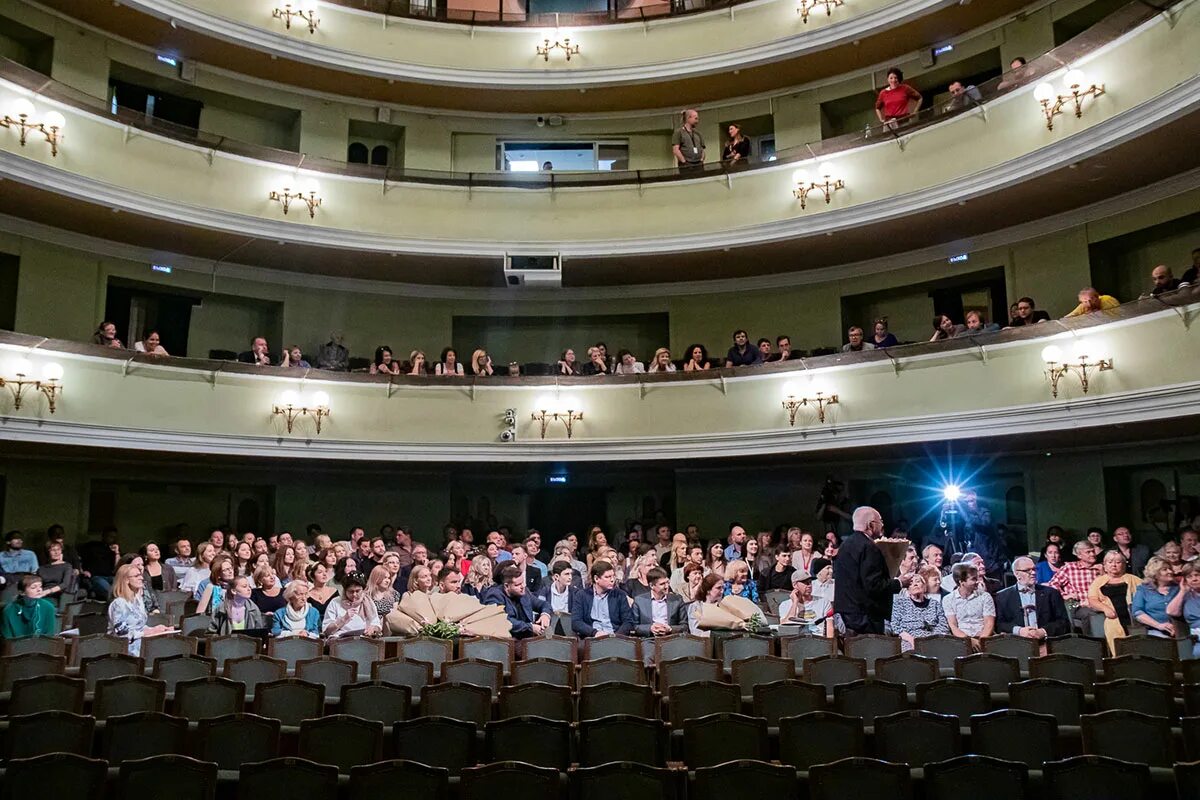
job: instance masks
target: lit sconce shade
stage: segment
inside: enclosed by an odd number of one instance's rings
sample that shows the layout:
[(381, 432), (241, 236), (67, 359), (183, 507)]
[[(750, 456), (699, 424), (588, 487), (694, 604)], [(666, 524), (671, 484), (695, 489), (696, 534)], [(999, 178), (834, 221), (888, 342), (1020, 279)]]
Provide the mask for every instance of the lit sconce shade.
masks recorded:
[(822, 423), (826, 422), (826, 410), (830, 406), (839, 404), (839, 397), (830, 386), (821, 381), (814, 379), (805, 390), (801, 390), (792, 383), (784, 384), (784, 391), (785, 396), (782, 405), (789, 417), (789, 425), (794, 427), (797, 414), (802, 407), (815, 406), (818, 422)]
[(297, 392), (293, 390), (284, 390), (279, 396), (277, 403), (273, 405), (272, 416), (280, 416), (284, 418), (288, 434), (292, 432), (296, 420), (303, 416), (309, 416), (314, 420), (316, 433), (321, 434), (322, 420), (330, 415), (330, 397), (325, 391), (315, 391), (309, 395), (303, 397)]
[(0, 120), (0, 128), (16, 128), (21, 147), (26, 146), (30, 132), (40, 133), (51, 147), (51, 156), (56, 158), (66, 125), (66, 120), (62, 114), (53, 110), (47, 112), (38, 120), (35, 105), (28, 98), (18, 98), (11, 102)]
[[(580, 55), (580, 47), (579, 43), (571, 44), (571, 37), (568, 33), (560, 40), (557, 33), (553, 34), (546, 33), (543, 37), (543, 44), (535, 45), (536, 54), (542, 57), (544, 61), (548, 62), (552, 52), (557, 49), (563, 51), (566, 61), (570, 62), (573, 55)], [(555, 36), (553, 44), (550, 37)]]
[(545, 439), (548, 427), (552, 421), (558, 421), (563, 423), (568, 439), (572, 438), (575, 423), (581, 421), (584, 416), (577, 398), (559, 395), (539, 397), (537, 403), (538, 410), (532, 413), (531, 417), (533, 421), (539, 423), (541, 439)]
[(796, 170), (793, 174), (793, 195), (800, 201), (801, 209), (805, 209), (808, 195), (812, 192), (817, 191), (823, 195), (827, 205), (831, 203), (832, 195), (835, 191), (845, 188), (844, 180), (835, 177), (836, 168), (832, 163), (824, 162), (816, 166), (816, 180), (809, 181), (809, 174), (804, 169)]
[(1107, 349), (1102, 342), (1093, 337), (1077, 339), (1071, 349), (1071, 356), (1066, 356), (1061, 348), (1055, 345), (1049, 345), (1042, 350), (1041, 357), (1046, 366), (1046, 373), (1049, 380), (1053, 398), (1058, 396), (1060, 382), (1065, 375), (1075, 373), (1079, 379), (1083, 393), (1087, 394), (1095, 373), (1113, 370), (1113, 360), (1107, 355)]
[(839, 7), (844, 5), (845, 0), (797, 0), (797, 13), (802, 17), (802, 22), (806, 24), (810, 15), (820, 7), (824, 7), (827, 17), (831, 17), (833, 8)]
[(1042, 349), (1041, 356), (1044, 363), (1051, 364), (1055, 364), (1062, 363), (1062, 349), (1055, 345), (1049, 345)]
[(1056, 115), (1063, 113), (1063, 109), (1069, 104), (1073, 105), (1075, 117), (1082, 117), (1084, 102), (1087, 98), (1096, 98), (1105, 93), (1105, 84), (1089, 83), (1087, 75), (1081, 69), (1071, 69), (1065, 75), (1063, 81), (1064, 93), (1060, 94), (1050, 83), (1046, 82), (1037, 85), (1034, 90), (1034, 97), (1040, 105), (1049, 130), (1053, 130), (1053, 120)]
[(281, 393), (279, 400), (279, 405), (286, 407), (295, 407), (300, 405), (299, 400), (299, 394), (293, 390), (288, 390)]
[(0, 375), (0, 387), (8, 388), (13, 398), (13, 410), (20, 410), (26, 393), (30, 389), (38, 391), (46, 397), (49, 411), (53, 414), (56, 410), (57, 397), (62, 387), (63, 368), (59, 363), (49, 362), (43, 365), (40, 380), (31, 378), (33, 366), (27, 358), (16, 357), (7, 362), (5, 374)]
[[(319, 193), (320, 187), (319, 183), (316, 179), (305, 178), (297, 180), (286, 181), (284, 187), (269, 192), (269, 200), (281, 203), (285, 216), (289, 211), (292, 202), (297, 201), (302, 203), (308, 208), (311, 218), (315, 217), (315, 210), (322, 205), (323, 200)], [(298, 187), (293, 190), (293, 186)]]
[(301, 22), (307, 27), (310, 34), (314, 34), (320, 22), (317, 15), (316, 4), (314, 0), (286, 0), (273, 10), (272, 18), (284, 20), (285, 29), (291, 30), (293, 18), (299, 20), (298, 27)]
[(328, 408), (330, 401), (329, 395), (323, 391), (316, 391), (311, 395), (310, 402), (311, 406), (317, 408)]

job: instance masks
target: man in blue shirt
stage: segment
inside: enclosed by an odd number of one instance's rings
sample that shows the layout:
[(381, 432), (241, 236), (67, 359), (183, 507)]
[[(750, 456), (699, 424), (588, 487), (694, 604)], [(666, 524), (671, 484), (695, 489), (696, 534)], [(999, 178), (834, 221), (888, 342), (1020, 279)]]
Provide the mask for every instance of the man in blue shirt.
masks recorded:
[(615, 587), (616, 577), (614, 567), (608, 561), (598, 560), (591, 567), (592, 589), (577, 592), (572, 600), (571, 611), (573, 632), (582, 638), (600, 638), (612, 635), (629, 635), (634, 629), (634, 618), (627, 593)]
[(32, 574), (37, 572), (39, 565), (36, 555), (31, 551), (23, 549), (23, 537), (20, 531), (13, 530), (5, 535), (6, 549), (0, 553), (0, 572), (8, 575), (27, 573)]
[(736, 523), (731, 523), (728, 538), (728, 545), (724, 551), (724, 556), (727, 563), (741, 559), (744, 551), (744, 547), (746, 539), (746, 532), (744, 528)]

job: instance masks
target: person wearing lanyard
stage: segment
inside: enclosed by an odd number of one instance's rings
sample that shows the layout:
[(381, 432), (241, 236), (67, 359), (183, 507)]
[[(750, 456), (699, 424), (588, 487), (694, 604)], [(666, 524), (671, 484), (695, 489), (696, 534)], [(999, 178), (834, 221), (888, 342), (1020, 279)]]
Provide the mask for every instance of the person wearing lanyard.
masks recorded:
[(672, 143), (672, 151), (677, 164), (682, 168), (700, 167), (704, 162), (705, 146), (703, 137), (697, 128), (700, 114), (694, 109), (687, 109), (683, 115), (683, 125), (674, 132)]

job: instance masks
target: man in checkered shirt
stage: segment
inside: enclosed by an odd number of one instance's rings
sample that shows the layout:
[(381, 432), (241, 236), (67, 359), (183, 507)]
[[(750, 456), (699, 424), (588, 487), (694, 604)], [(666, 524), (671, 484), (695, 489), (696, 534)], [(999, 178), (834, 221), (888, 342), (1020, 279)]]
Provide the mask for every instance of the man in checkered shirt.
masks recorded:
[(1075, 625), (1081, 629), (1085, 635), (1090, 633), (1092, 616), (1097, 612), (1090, 608), (1088, 600), (1088, 591), (1091, 584), (1099, 573), (1100, 567), (1096, 560), (1098, 554), (1096, 548), (1086, 540), (1082, 540), (1073, 545), (1073, 552), (1077, 560), (1066, 564), (1055, 573), (1048, 585), (1061, 593)]

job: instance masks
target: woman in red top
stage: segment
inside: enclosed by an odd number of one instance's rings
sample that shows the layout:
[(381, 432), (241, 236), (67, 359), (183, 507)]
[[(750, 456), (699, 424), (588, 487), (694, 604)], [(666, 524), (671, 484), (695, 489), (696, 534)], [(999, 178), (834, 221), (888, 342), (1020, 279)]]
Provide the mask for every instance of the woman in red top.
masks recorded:
[(907, 84), (903, 83), (903, 73), (899, 68), (893, 67), (888, 70), (887, 75), (888, 86), (879, 92), (875, 108), (880, 123), (891, 123), (909, 116), (919, 108), (923, 98), (921, 94), (914, 88)]

